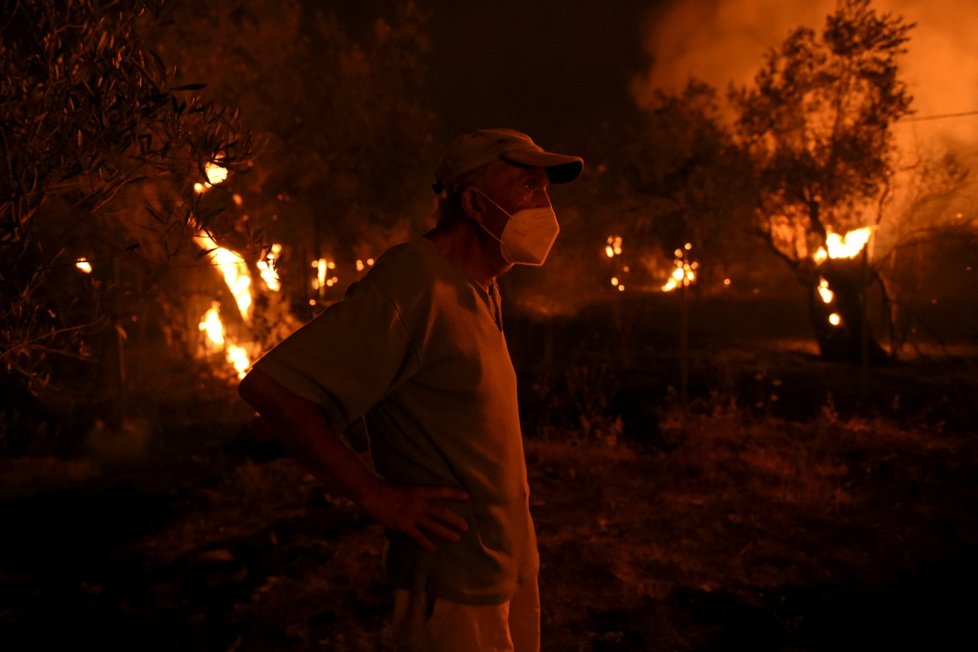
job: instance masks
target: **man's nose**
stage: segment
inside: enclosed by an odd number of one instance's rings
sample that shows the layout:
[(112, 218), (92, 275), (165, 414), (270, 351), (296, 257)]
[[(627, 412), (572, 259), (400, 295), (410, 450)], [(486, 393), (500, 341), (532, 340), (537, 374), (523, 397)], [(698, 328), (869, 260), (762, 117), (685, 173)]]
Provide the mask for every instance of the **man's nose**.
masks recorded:
[(546, 188), (541, 188), (538, 192), (535, 198), (535, 208), (552, 208), (551, 199), (550, 201), (549, 192)]

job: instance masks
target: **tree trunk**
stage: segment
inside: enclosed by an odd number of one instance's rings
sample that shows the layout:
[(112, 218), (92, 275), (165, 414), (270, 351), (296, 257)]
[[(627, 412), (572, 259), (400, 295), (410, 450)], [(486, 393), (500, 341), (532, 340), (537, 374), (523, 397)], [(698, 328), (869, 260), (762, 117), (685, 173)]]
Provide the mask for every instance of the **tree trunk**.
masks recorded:
[[(879, 364), (888, 360), (889, 356), (876, 340), (866, 320), (866, 297), (870, 284), (862, 259), (829, 259), (819, 267), (818, 273), (808, 285), (809, 299), (812, 321), (822, 358), (829, 361), (844, 362), (855, 364), (865, 361), (871, 364)], [(825, 288), (831, 293), (831, 297), (826, 293)]]

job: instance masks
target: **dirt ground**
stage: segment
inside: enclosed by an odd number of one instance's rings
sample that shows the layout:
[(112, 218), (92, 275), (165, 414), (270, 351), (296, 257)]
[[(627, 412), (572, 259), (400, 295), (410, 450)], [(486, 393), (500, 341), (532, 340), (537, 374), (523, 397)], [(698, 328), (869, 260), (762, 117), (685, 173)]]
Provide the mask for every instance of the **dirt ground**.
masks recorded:
[[(792, 339), (802, 325), (776, 326), (737, 308), (704, 316), (693, 323), (724, 323), (723, 337), (707, 328), (692, 332), (687, 407), (676, 393), (676, 348), (661, 309), (641, 306), (649, 315), (605, 313), (562, 328), (511, 319), (508, 327), (521, 384), (533, 509), (540, 545), (544, 651), (848, 650), (975, 650), (978, 571), (978, 358), (925, 358), (870, 371), (821, 363)], [(319, 484), (263, 436), (242, 404), (202, 387), (191, 388), (197, 404), (180, 398), (171, 386), (152, 390), (172, 399), (146, 420), (134, 419), (120, 433), (94, 423), (76, 454), (0, 459), (0, 650), (373, 651), (390, 649), (383, 620), (391, 604), (381, 569), (381, 530)]]
[[(887, 649), (972, 650), (978, 641), (972, 622), (978, 566), (974, 553), (978, 538), (978, 441), (973, 437), (900, 429), (881, 421), (839, 420), (830, 413), (806, 422), (749, 419), (737, 408), (717, 404), (709, 414), (672, 413), (660, 426), (669, 450), (643, 449), (621, 444), (530, 439), (527, 450), (542, 562), (544, 650), (846, 650)], [(384, 617), (389, 605), (381, 570), (381, 532), (342, 500), (333, 497), (272, 444), (256, 442), (246, 426), (216, 446), (137, 465), (39, 459), (6, 462), (0, 516), (0, 648), (7, 650), (387, 650)]]

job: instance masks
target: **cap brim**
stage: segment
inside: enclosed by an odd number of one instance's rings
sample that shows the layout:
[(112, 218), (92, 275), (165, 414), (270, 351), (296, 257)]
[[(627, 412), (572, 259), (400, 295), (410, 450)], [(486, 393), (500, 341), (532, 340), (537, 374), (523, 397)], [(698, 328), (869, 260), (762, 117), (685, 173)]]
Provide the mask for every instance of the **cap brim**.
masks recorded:
[(527, 150), (508, 151), (500, 158), (504, 160), (521, 165), (546, 169), (552, 183), (569, 183), (579, 177), (583, 169), (584, 160), (580, 157), (543, 151)]

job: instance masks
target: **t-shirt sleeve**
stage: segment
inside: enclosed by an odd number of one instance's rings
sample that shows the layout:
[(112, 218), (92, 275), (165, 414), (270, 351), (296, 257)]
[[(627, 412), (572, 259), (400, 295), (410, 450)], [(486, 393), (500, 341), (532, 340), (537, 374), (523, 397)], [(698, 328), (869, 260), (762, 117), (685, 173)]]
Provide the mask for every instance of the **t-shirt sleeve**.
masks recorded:
[(395, 304), (379, 287), (368, 281), (361, 281), (351, 287), (346, 297), (300, 328), (265, 355), (254, 366), (288, 390), (321, 406), (328, 423), (338, 430), (343, 430), (385, 396), (391, 388), (418, 370), (418, 356)]

